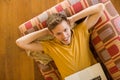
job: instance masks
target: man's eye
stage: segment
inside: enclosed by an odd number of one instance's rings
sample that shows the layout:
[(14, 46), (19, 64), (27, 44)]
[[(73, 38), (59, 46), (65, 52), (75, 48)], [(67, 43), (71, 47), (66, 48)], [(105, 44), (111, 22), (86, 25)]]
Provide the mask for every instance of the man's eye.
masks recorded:
[(66, 32), (68, 30), (66, 29), (63, 31)]
[(62, 33), (57, 33), (57, 35), (60, 35)]

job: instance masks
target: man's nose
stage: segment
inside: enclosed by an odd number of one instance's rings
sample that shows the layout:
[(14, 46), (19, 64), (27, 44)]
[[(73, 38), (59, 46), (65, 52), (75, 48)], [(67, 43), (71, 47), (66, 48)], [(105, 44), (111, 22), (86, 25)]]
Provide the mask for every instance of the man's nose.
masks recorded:
[(64, 32), (63, 31), (62, 37), (65, 38), (66, 38), (67, 34)]

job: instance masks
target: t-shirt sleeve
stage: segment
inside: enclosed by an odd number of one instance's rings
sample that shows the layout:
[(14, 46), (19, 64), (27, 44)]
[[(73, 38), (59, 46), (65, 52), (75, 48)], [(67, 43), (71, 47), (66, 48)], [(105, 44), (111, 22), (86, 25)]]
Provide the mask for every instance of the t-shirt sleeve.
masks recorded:
[(48, 50), (49, 43), (46, 41), (40, 41), (41, 46), (42, 45), (44, 53), (47, 54), (49, 53), (49, 48)]
[(73, 28), (77, 31), (79, 31), (83, 32), (87, 34), (89, 34), (89, 32), (87, 26), (84, 22), (78, 24)]

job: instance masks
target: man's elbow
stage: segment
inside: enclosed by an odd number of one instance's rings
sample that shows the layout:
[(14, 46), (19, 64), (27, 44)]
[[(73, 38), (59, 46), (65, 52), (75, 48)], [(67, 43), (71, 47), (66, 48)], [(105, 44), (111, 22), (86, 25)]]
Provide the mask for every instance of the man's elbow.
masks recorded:
[(20, 47), (21, 48), (23, 48), (23, 44), (21, 43), (19, 39), (16, 40), (16, 45)]
[(99, 3), (98, 5), (98, 9), (101, 13), (105, 8), (105, 7), (103, 3)]
[(19, 47), (19, 43), (20, 44), (18, 39), (17, 38), (16, 43)]

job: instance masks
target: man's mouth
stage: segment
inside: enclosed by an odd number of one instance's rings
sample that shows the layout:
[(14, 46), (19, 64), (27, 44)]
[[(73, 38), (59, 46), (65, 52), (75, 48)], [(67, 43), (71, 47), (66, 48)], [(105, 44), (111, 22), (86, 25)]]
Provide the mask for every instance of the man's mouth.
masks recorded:
[(65, 42), (69, 40), (69, 38), (66, 38), (62, 40), (65, 41)]

